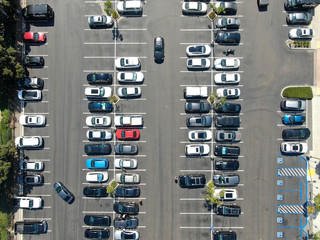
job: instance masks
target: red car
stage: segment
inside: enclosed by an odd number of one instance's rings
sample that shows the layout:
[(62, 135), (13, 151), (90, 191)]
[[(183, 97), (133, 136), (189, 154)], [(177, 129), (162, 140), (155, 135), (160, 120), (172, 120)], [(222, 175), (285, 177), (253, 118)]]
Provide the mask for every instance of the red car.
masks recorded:
[(139, 130), (135, 129), (120, 129), (116, 131), (116, 137), (120, 140), (135, 140), (139, 139), (140, 135), (140, 134)]
[(24, 42), (29, 43), (45, 43), (46, 41), (46, 35), (44, 33), (40, 32), (25, 32), (21, 37)]

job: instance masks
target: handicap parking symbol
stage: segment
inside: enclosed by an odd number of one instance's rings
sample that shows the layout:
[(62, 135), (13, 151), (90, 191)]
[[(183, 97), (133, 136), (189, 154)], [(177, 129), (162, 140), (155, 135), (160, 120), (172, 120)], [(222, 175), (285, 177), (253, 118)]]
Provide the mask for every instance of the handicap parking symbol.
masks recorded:
[(282, 199), (283, 201), (283, 195), (282, 194), (278, 194), (277, 196), (277, 200), (281, 201)]
[(277, 238), (283, 238), (283, 232), (277, 232)]

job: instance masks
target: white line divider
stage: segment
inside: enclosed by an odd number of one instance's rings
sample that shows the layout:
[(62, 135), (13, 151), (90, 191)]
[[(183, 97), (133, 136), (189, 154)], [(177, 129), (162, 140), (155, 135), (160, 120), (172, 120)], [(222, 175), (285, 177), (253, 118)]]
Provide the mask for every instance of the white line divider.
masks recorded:
[[(193, 229), (211, 229), (211, 227), (200, 227), (194, 226), (196, 227), (189, 226), (185, 226), (187, 227), (180, 226), (180, 229), (190, 229), (188, 228)], [(214, 227), (214, 229), (242, 229), (245, 227), (235, 227), (232, 226), (228, 227)]]
[[(118, 45), (147, 45), (147, 42), (120, 42), (118, 43), (116, 44)], [(110, 42), (84, 42), (85, 45), (114, 45), (114, 43)]]

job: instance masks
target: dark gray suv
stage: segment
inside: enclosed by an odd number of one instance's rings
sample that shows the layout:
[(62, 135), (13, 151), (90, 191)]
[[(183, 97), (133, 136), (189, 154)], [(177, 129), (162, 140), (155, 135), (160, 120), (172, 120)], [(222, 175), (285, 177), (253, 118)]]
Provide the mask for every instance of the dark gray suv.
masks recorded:
[(240, 180), (240, 178), (238, 174), (217, 174), (213, 176), (213, 181), (215, 185), (215, 186), (220, 187), (226, 187), (237, 186), (239, 184)]
[(74, 195), (60, 182), (56, 182), (53, 187), (54, 189), (58, 194), (61, 198), (69, 204), (73, 203), (74, 199)]
[(155, 62), (162, 62), (164, 59), (164, 46), (165, 48), (164, 39), (161, 37), (156, 37), (154, 40), (154, 56)]

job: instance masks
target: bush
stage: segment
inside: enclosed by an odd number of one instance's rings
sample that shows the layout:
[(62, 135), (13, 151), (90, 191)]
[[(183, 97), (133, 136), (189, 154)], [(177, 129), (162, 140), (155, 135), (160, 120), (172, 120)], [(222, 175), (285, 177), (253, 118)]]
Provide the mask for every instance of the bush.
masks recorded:
[(314, 197), (315, 206), (318, 211), (320, 210), (320, 194), (319, 194), (317, 195), (316, 195), (315, 199)]
[(0, 239), (4, 239), (2, 240), (8, 239), (9, 235), (8, 230), (7, 230), (10, 226), (10, 216), (5, 213), (1, 212), (0, 213)]
[(313, 95), (311, 87), (289, 87), (285, 89), (284, 89), (283, 93), (283, 97), (290, 98), (308, 99), (312, 99), (313, 97)]

